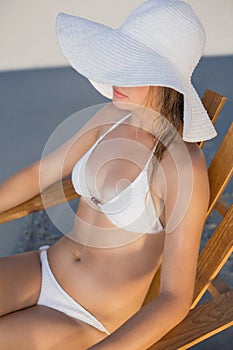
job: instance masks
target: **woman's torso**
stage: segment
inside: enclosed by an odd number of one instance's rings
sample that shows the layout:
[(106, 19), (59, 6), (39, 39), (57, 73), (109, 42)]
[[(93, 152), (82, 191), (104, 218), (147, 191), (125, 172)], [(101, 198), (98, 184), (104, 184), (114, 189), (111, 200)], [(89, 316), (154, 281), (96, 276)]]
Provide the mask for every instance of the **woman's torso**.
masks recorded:
[[(60, 285), (87, 310), (92, 313), (111, 330), (115, 329), (138, 310), (142, 304), (152, 279), (160, 263), (164, 244), (164, 231), (153, 234), (131, 232), (115, 226), (90, 198), (81, 197), (72, 230), (48, 250), (48, 257), (51, 268)], [(103, 144), (97, 145), (88, 160), (86, 176), (89, 180), (89, 187), (96, 195), (100, 194), (107, 201), (116, 195), (117, 183), (121, 187), (118, 192), (124, 189), (138, 177), (145, 165), (145, 148), (148, 152), (146, 159), (153, 146), (153, 139), (146, 133), (140, 130), (136, 135), (141, 145), (145, 146), (141, 152), (137, 153), (138, 162), (130, 161), (133, 152), (124, 155), (123, 159), (111, 159), (107, 162), (103, 162), (104, 158)], [(105, 141), (112, 141), (106, 144), (108, 151), (120, 144), (118, 138), (134, 140), (136, 130), (129, 125), (120, 125), (105, 137)], [(162, 209), (160, 218), (164, 224), (164, 217)], [(156, 208), (162, 205), (162, 201), (158, 201)], [(95, 182), (91, 181), (94, 177)]]

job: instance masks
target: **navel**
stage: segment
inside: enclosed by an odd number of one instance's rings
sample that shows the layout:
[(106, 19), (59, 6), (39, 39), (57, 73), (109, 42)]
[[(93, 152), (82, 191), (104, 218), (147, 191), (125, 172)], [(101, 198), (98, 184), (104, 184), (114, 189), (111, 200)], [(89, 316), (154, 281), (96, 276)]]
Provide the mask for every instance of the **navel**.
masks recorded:
[(81, 257), (80, 253), (75, 251), (73, 251), (74, 261), (76, 262), (80, 262), (82, 260)]

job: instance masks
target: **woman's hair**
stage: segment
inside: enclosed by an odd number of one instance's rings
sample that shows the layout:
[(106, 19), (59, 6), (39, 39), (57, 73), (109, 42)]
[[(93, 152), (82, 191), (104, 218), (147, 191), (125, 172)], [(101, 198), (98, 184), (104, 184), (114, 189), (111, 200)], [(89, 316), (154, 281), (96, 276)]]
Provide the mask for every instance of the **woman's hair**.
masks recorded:
[[(164, 152), (169, 145), (174, 139), (177, 135), (177, 134), (181, 136), (183, 131), (183, 111), (184, 105), (183, 98), (183, 94), (171, 88), (162, 86), (158, 87), (150, 86), (145, 107), (148, 107), (155, 111), (159, 112), (162, 117), (160, 125), (160, 131), (156, 130), (154, 133), (155, 137), (159, 135), (159, 141), (154, 154), (159, 162), (162, 159)], [(155, 128), (158, 127), (158, 123), (154, 123), (156, 124)]]
[[(151, 171), (149, 186), (152, 191), (152, 180), (158, 165), (162, 158), (164, 153), (169, 145), (178, 137), (182, 136), (183, 128), (183, 116), (184, 102), (183, 95), (177, 91), (171, 88), (167, 87), (156, 87), (150, 86), (146, 101), (145, 107), (148, 107), (157, 112), (162, 116), (160, 121), (155, 123), (154, 130), (155, 142), (159, 139), (158, 143), (154, 152), (152, 173)], [(158, 131), (158, 124), (160, 129)]]

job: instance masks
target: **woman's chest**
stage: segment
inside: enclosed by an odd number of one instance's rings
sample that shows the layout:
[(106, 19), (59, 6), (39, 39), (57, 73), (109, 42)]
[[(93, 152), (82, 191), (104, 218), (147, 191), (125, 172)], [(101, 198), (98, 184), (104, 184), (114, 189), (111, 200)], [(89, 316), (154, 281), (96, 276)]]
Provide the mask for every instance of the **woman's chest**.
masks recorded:
[(148, 159), (152, 157), (150, 150), (152, 146), (151, 140), (140, 137), (136, 138), (135, 132), (136, 134), (135, 128), (125, 127), (119, 127), (108, 135), (93, 149), (88, 158), (86, 163), (85, 174), (87, 186), (92, 195), (100, 199), (104, 202), (111, 200), (118, 195), (137, 180), (137, 178), (143, 175), (147, 169), (145, 167)]

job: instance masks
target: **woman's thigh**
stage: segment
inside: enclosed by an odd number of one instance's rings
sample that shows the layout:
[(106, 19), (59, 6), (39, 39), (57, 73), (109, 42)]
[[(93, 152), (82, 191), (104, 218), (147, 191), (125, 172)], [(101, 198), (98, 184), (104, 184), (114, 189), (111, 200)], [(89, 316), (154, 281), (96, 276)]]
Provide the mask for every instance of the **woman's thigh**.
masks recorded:
[(22, 310), (0, 317), (0, 349), (5, 350), (12, 350), (17, 348), (17, 350), (62, 350), (66, 349), (73, 350), (84, 350), (92, 345), (97, 343), (107, 335), (81, 321), (76, 320), (56, 310), (43, 306), (36, 305), (27, 309)]
[(41, 284), (41, 271), (40, 256), (38, 250), (33, 252), (28, 252), (6, 257), (1, 257), (0, 260), (0, 316), (8, 313), (14, 311), (28, 307), (36, 304), (39, 296)]

